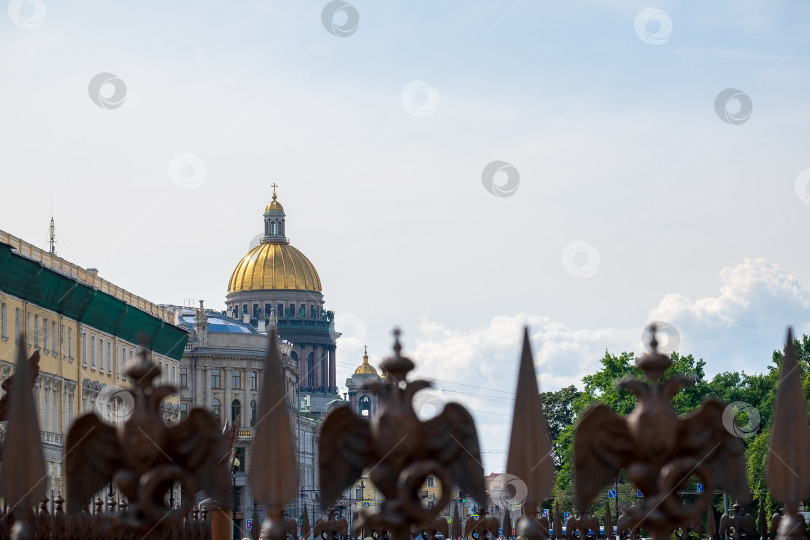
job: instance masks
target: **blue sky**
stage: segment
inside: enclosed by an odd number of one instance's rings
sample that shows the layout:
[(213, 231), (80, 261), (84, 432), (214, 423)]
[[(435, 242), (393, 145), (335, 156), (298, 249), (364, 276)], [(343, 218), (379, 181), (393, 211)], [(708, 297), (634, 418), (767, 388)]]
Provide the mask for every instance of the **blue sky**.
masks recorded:
[[(390, 350), (390, 330), (397, 324), (421, 371), (444, 381), (441, 397), (467, 400), (486, 436), (487, 469), (500, 470), (522, 324), (529, 323), (542, 388), (557, 389), (593, 369), (604, 351), (641, 350), (640, 333), (649, 320), (667, 321), (680, 330), (680, 351), (705, 357), (710, 374), (729, 369), (763, 370), (789, 324), (810, 333), (810, 257), (805, 247), (810, 218), (810, 197), (802, 172), (810, 169), (810, 21), (810, 5), (797, 2), (351, 2), (360, 19), (353, 34), (333, 36), (321, 21), (327, 2), (173, 3), (14, 2), (0, 19), (0, 142), (4, 148), (0, 192), (5, 208), (0, 228), (44, 248), (52, 198), (61, 255), (146, 298), (163, 304), (203, 299), (209, 307), (222, 307), (230, 272), (262, 228), (261, 214), (276, 181), (288, 216), (288, 237), (315, 263), (344, 337), (338, 357), (341, 381), (360, 361), (365, 343), (375, 363)], [(512, 196), (494, 197), (483, 185), (482, 172), (493, 160), (509, 163), (520, 177)], [(738, 88), (753, 104), (749, 118), (735, 126), (721, 119), (714, 101), (724, 89)], [(127, 86), (118, 108), (100, 107), (112, 85), (91, 97), (88, 84), (98, 73), (112, 73)], [(731, 100), (720, 112), (736, 115), (739, 103)]]

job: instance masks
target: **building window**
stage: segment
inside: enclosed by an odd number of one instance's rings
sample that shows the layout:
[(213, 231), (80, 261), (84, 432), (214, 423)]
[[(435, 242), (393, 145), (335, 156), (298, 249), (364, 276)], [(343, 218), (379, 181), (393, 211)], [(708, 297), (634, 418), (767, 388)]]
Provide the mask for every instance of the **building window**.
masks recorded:
[(113, 362), (112, 351), (112, 343), (109, 339), (107, 342), (107, 370), (108, 374), (112, 373)]
[(83, 366), (88, 366), (88, 360), (87, 333), (82, 331), (81, 338), (82, 358), (82, 362)]
[(221, 380), (221, 369), (211, 369), (211, 389), (221, 389), (222, 385)]
[(358, 403), (358, 413), (362, 416), (366, 417), (370, 416), (371, 412), (371, 400), (369, 396), (365, 395), (359, 398)]
[(0, 335), (3, 339), (7, 339), (7, 306), (4, 302), (0, 306)]
[(257, 371), (251, 371), (250, 374), (250, 390), (257, 390)]
[(259, 308), (259, 304), (253, 304), (253, 317), (259, 317), (260, 315)]
[(239, 400), (236, 399), (232, 401), (231, 407), (231, 419), (232, 423), (238, 422), (236, 421), (241, 418), (241, 404)]
[(21, 312), (20, 308), (15, 308), (15, 341), (19, 343), (21, 336)]
[(250, 404), (251, 412), (250, 427), (254, 427), (256, 422), (256, 401), (252, 400)]
[(34, 346), (39, 349), (39, 315), (35, 315), (34, 318)]
[(219, 400), (215, 398), (213, 399), (212, 400), (211, 409), (212, 413), (215, 417), (219, 419), (221, 415), (221, 405)]
[(284, 312), (284, 308), (282, 303), (278, 303), (277, 306), (276, 316), (278, 317), (282, 317), (285, 315)]
[(171, 383), (173, 384), (177, 384), (177, 367), (174, 365), (171, 366), (172, 370)]
[(232, 370), (232, 389), (241, 389), (242, 385), (241, 384), (241, 371), (237, 370)]
[(180, 375), (179, 386), (182, 388), (187, 388), (188, 386), (188, 368), (180, 368)]
[(235, 450), (235, 456), (238, 460), (240, 464), (236, 470), (240, 472), (245, 472), (246, 460), (245, 455), (246, 455), (244, 447), (236, 447)]
[(296, 304), (292, 303), (290, 304), (289, 305), (289, 316), (293, 318), (295, 317), (295, 305)]
[(104, 346), (104, 342), (103, 338), (99, 337), (99, 369), (102, 373), (104, 371), (105, 367)]
[(428, 476), (427, 479), (427, 487), (435, 487), (435, 477), (433, 476)]
[(27, 311), (26, 325), (26, 329), (28, 344), (30, 347), (32, 344), (31, 321), (31, 313)]
[(57, 350), (57, 325), (56, 321), (52, 321), (51, 332), (52, 345), (51, 347), (52, 351), (56, 352)]
[(122, 347), (121, 351), (121, 355), (119, 358), (119, 372), (123, 378), (123, 373), (121, 370), (121, 365), (123, 362), (123, 366), (125, 370), (126, 362), (126, 348)]
[(265, 314), (264, 312), (265, 317), (270, 317), (271, 305), (270, 303), (266, 303), (264, 306)]
[(48, 351), (49, 341), (49, 337), (48, 332), (49, 328), (48, 321), (47, 319), (43, 318), (43, 347), (45, 351)]
[(72, 328), (68, 327), (68, 357), (73, 359), (72, 354)]
[(94, 369), (96, 368), (96, 337), (93, 335), (91, 335), (91, 346), (90, 350), (91, 362), (91, 368)]
[(179, 405), (180, 409), (180, 419), (181, 421), (186, 419), (188, 415), (188, 404), (186, 403), (181, 402)]

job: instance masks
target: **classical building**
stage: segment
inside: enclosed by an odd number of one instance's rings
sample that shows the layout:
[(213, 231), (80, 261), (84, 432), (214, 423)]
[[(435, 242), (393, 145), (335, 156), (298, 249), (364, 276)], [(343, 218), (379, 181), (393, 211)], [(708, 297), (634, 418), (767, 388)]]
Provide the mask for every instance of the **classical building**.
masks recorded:
[(325, 310), (321, 282), (315, 267), (303, 253), (291, 245), (286, 235), (285, 212), (276, 195), (274, 186), (272, 202), (265, 207), (263, 233), (259, 245), (253, 248), (238, 262), (229, 281), (226, 303), (228, 315), (251, 325), (260, 332), (264, 332), (271, 317), (275, 317), (280, 337), (292, 345), (290, 356), (293, 362), (299, 366), (299, 390), (304, 404), (302, 408), (317, 416), (323, 414), (335, 400), (339, 399), (336, 377), (336, 339), (341, 335), (334, 330), (334, 312)]
[[(285, 214), (274, 190), (272, 201), (265, 209), (263, 231), (260, 242), (239, 261), (229, 280), (225, 313), (205, 309), (201, 301), (199, 308), (170, 306), (177, 316), (177, 322), (189, 331), (189, 340), (180, 366), (180, 401), (181, 415), (194, 406), (206, 406), (224, 423), (240, 421), (236, 453), (239, 464), (233, 476), (236, 488), (237, 526), (252, 515), (254, 503), (246, 481), (246, 473), (254, 459), (262, 459), (252, 453), (252, 444), (270, 327), (278, 330), (286, 384), (285, 399), (291, 413), (300, 469), (300, 495), (287, 509), (290, 515), (300, 516), (305, 504), (312, 512), (318, 503), (317, 445), (320, 421), (329, 408), (342, 401), (337, 391), (336, 376), (335, 340), (340, 336), (334, 329), (334, 313), (325, 310), (321, 281), (314, 266), (305, 255), (291, 245), (286, 237)], [(263, 507), (258, 514), (263, 518)]]
[[(189, 331), (189, 338), (179, 369), (180, 413), (184, 417), (190, 408), (198, 406), (207, 408), (227, 426), (239, 421), (238, 437), (234, 454), (238, 462), (234, 475), (237, 526), (241, 527), (244, 519), (252, 516), (254, 502), (246, 479), (253, 460), (261, 457), (253, 455), (253, 439), (264, 374), (264, 365), (268, 344), (268, 334), (260, 332), (251, 324), (231, 318), (226, 314), (206, 309), (201, 300), (199, 308), (170, 306), (177, 316), (177, 323)], [(291, 358), (292, 344), (282, 340), (279, 345), (284, 368), (285, 392), (284, 399), (291, 413), (293, 433), (296, 437), (301, 476), (301, 489), (315, 491), (318, 484), (315, 451), (319, 423), (317, 419), (297, 413), (299, 368)], [(272, 317), (269, 321), (271, 326), (276, 323)], [(291, 514), (298, 509), (290, 508)], [(260, 517), (265, 517), (261, 508)]]
[[(95, 269), (85, 269), (0, 230), (0, 371), (3, 381), (12, 373), (18, 346), (23, 346), (28, 357), (36, 351), (40, 352), (39, 375), (33, 384), (48, 475), (48, 495), (52, 502), (55, 494), (65, 495), (65, 479), (63, 467), (63, 447), (66, 433), (75, 417), (85, 412), (95, 412), (108, 422), (115, 424), (127, 420), (133, 403), (125, 403), (126, 392), (119, 392), (120, 388), (130, 388), (125, 376), (126, 365), (134, 360), (140, 337), (146, 338), (149, 358), (162, 369), (161, 382), (176, 384), (180, 359), (188, 336), (185, 330), (174, 325), (174, 313), (129, 292), (99, 277)], [(165, 422), (176, 422), (180, 416), (176, 396), (171, 396), (161, 405)]]

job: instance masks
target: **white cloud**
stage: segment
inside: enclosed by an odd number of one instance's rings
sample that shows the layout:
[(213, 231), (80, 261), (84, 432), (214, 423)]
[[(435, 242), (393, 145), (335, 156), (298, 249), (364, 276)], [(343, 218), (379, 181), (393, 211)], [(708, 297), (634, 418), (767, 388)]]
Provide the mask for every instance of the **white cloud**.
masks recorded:
[[(424, 318), (420, 326), (421, 334), (413, 350), (404, 352), (417, 363), (417, 374), (438, 380), (432, 393), (447, 401), (459, 401), (471, 409), (476, 420), (487, 471), (502, 470), (511, 422), (512, 402), (524, 327), (528, 325), (541, 391), (554, 390), (573, 384), (581, 388), (581, 377), (597, 370), (606, 349), (615, 355), (625, 351), (642, 352), (641, 336), (644, 328), (573, 329), (557, 321), (535, 315), (495, 316), (487, 326), (465, 331), (452, 330), (435, 321)], [(679, 293), (667, 294), (650, 313), (650, 320), (666, 321), (677, 328), (681, 339), (678, 351), (706, 359), (708, 374), (729, 370), (764, 371), (769, 363), (771, 352), (780, 347), (788, 324), (793, 324), (797, 334), (810, 331), (810, 293), (796, 278), (766, 259), (748, 259), (735, 267), (721, 269), (719, 293), (693, 301)]]
[(786, 335), (786, 328), (792, 324), (796, 333), (810, 332), (810, 293), (797, 279), (772, 262), (760, 258), (747, 260), (735, 267), (721, 269), (719, 294), (692, 300), (681, 294), (668, 294), (650, 313), (650, 320), (663, 320), (675, 326), (681, 334), (680, 351), (705, 358), (708, 372), (713, 373), (729, 370), (763, 371), (768, 364), (772, 351), (780, 347)]

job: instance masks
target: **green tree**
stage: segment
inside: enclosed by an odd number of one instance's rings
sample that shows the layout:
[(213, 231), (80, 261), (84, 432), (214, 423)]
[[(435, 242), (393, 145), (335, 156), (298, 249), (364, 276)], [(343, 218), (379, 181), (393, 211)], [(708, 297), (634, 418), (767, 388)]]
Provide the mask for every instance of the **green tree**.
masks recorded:
[(562, 461), (561, 452), (561, 448), (556, 444), (557, 439), (563, 430), (568, 427), (573, 425), (575, 419), (574, 402), (579, 396), (580, 392), (572, 385), (554, 392), (546, 392), (542, 393), (543, 404), (547, 419), (547, 423), (549, 438), (552, 443), (553, 458), (555, 463), (555, 467), (559, 470)]

